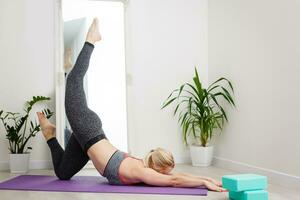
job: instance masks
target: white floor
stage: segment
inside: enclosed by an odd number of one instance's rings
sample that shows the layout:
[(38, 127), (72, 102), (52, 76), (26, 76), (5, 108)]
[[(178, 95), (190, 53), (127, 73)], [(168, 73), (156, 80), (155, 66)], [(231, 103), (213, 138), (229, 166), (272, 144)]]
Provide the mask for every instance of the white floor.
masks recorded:
[[(128, 200), (151, 200), (166, 199), (164, 200), (173, 199), (179, 200), (188, 199), (219, 200), (228, 200), (227, 193), (223, 193), (209, 192), (207, 196), (202, 197), (196, 196), (182, 196), (160, 195), (149, 195), (127, 194), (111, 194), (89, 193), (51, 192), (44, 192), (22, 191), (0, 190), (0, 200), (22, 200), (26, 199), (35, 200), (46, 200), (50, 199), (61, 200), (79, 200), (83, 199), (94, 200), (103, 200), (107, 199), (112, 200), (117, 200), (121, 199)], [(201, 175), (210, 176), (214, 178), (220, 179), (223, 175), (228, 174), (233, 174), (237, 172), (235, 172), (214, 167), (202, 168), (193, 167), (188, 165), (178, 165), (176, 168), (177, 171), (183, 171)], [(300, 200), (300, 191), (298, 191), (283, 187), (271, 184), (270, 183), (268, 188), (270, 200)], [(86, 169), (81, 171), (78, 175), (93, 175), (98, 176), (98, 172), (93, 169)], [(40, 174), (53, 175), (53, 170), (33, 170), (28, 173), (31, 174)], [(15, 176), (17, 176), (8, 172), (0, 172), (0, 181), (2, 181), (10, 178)]]

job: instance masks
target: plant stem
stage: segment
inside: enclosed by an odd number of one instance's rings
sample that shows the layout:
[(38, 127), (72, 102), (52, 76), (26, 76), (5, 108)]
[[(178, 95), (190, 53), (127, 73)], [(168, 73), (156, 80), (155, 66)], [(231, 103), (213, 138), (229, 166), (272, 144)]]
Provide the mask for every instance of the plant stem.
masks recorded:
[(24, 148), (26, 144), (32, 136), (31, 134), (30, 134), (22, 145), (23, 149)]
[(21, 143), (23, 144), (24, 139), (26, 131), (27, 126), (27, 122), (29, 115), (29, 113), (27, 113), (27, 117), (25, 122), (22, 136)]
[(17, 148), (17, 143), (15, 141), (14, 146), (14, 152), (16, 152)]
[(205, 136), (202, 136), (206, 134), (201, 134), (201, 145), (204, 147), (206, 147), (207, 141), (207, 139), (203, 137)]

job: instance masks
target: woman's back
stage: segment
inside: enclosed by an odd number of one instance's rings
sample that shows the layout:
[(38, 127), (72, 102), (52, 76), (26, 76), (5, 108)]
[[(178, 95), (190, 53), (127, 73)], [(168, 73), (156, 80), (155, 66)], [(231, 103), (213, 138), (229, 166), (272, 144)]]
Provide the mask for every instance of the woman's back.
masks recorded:
[[(110, 170), (116, 171), (117, 173), (118, 174), (114, 174), (119, 178), (120, 182), (126, 184), (131, 184), (138, 183), (141, 181), (134, 177), (135, 176), (134, 172), (139, 171), (139, 169), (144, 168), (146, 168), (145, 167), (142, 160), (140, 159), (135, 158), (126, 153), (121, 152), (121, 157), (120, 164), (117, 170), (111, 169), (112, 168), (116, 166), (111, 167), (110, 163), (113, 162), (112, 159), (115, 159), (116, 155), (120, 153), (120, 151), (115, 147), (108, 141), (109, 140), (104, 139), (100, 141), (99, 141), (89, 148), (88, 152), (87, 153), (88, 155), (92, 161), (95, 167), (101, 175), (106, 175), (106, 173)], [(116, 165), (115, 162), (114, 165)]]
[(131, 156), (127, 155), (127, 156), (122, 162), (119, 168), (119, 177), (123, 184), (133, 184), (141, 182), (136, 176), (136, 172), (140, 170), (141, 168), (145, 168), (143, 161), (143, 160), (135, 158)]
[(92, 161), (95, 167), (101, 175), (103, 175), (105, 168), (107, 164), (112, 156), (117, 150), (117, 148), (112, 145), (107, 139), (104, 139), (99, 141), (90, 147), (87, 152), (88, 155)]

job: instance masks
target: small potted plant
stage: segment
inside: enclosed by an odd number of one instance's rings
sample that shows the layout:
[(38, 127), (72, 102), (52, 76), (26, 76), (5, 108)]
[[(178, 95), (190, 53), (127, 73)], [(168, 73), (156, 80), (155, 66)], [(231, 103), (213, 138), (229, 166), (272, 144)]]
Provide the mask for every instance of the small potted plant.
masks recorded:
[(222, 129), (225, 121), (228, 121), (226, 113), (223, 107), (220, 103), (221, 98), (234, 107), (235, 103), (233, 97), (234, 90), (230, 81), (223, 77), (210, 84), (208, 88), (204, 88), (201, 83), (198, 74), (196, 67), (195, 69), (195, 75), (193, 78), (193, 83), (185, 83), (171, 93), (163, 104), (162, 109), (166, 107), (172, 103), (176, 102), (176, 106), (174, 112), (174, 116), (178, 114), (178, 121), (182, 129), (184, 144), (189, 144), (187, 139), (191, 132), (196, 142), (190, 146), (190, 152), (193, 166), (207, 166), (211, 165), (213, 154), (213, 146), (209, 144), (215, 129)]
[[(10, 152), (9, 160), (10, 168), (11, 173), (27, 173), (29, 166), (29, 161), (30, 155), (29, 151), (32, 150), (32, 147), (28, 146), (28, 142), (31, 138), (36, 136), (36, 135), (40, 130), (40, 125), (29, 119), (31, 109), (36, 103), (50, 99), (49, 97), (39, 96), (33, 96), (32, 100), (26, 102), (25, 109), (24, 108), (25, 114), (21, 115), (20, 113), (9, 112), (5, 112), (2, 110), (0, 110), (0, 119), (5, 129), (6, 133), (6, 137), (9, 143), (9, 147), (8, 148)], [(54, 114), (48, 109), (43, 109), (42, 111), (48, 119)], [(30, 127), (28, 132), (27, 127)]]

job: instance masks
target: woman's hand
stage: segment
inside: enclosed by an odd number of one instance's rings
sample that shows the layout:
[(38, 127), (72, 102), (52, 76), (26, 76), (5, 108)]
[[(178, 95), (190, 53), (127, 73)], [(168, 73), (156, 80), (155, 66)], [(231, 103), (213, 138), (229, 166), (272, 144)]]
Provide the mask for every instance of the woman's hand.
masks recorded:
[(222, 192), (226, 192), (227, 190), (223, 188), (218, 186), (219, 185), (216, 185), (213, 183), (209, 181), (205, 181), (204, 184), (209, 190), (213, 191)]
[(209, 181), (216, 185), (220, 187), (222, 187), (222, 182), (219, 181), (214, 179), (210, 179)]
[(191, 174), (185, 173), (175, 173), (175, 174), (187, 176), (194, 178), (195, 178), (208, 181), (220, 187), (222, 187), (222, 182), (219, 181), (211, 178), (210, 177), (200, 176), (196, 176)]

